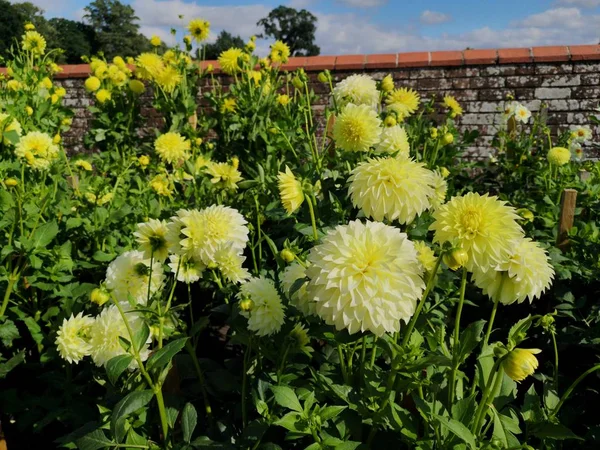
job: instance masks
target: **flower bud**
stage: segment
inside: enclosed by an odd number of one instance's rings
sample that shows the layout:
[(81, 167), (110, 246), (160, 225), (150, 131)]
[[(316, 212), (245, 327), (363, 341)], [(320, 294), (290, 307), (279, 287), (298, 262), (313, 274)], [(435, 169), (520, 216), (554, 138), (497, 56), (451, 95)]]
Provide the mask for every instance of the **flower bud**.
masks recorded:
[(303, 89), (304, 84), (303, 83), (301, 79), (297, 74), (292, 80), (292, 84), (298, 89)]
[(540, 320), (540, 324), (545, 331), (552, 331), (554, 327), (554, 323), (555, 321), (554, 317), (550, 314), (545, 314)]
[(200, 146), (202, 144), (203, 140), (202, 138), (196, 138), (195, 140), (195, 144), (198, 146)]
[(18, 180), (17, 180), (14, 178), (8, 178), (4, 180), (4, 184), (8, 187), (13, 187), (18, 185)]
[(242, 300), (239, 303), (240, 308), (242, 311), (249, 312), (253, 309), (254, 305), (253, 299), (247, 298)]
[(208, 64), (206, 68), (206, 72), (208, 73), (212, 73), (214, 71), (214, 67), (213, 64)]
[(534, 373), (539, 364), (537, 359), (534, 355), (542, 351), (538, 349), (525, 349), (517, 348), (512, 350), (502, 363), (502, 366), (506, 374), (515, 381), (519, 382), (523, 380)]
[(394, 82), (391, 75), (389, 73), (388, 75), (384, 77), (381, 83), (381, 87), (382, 91), (386, 92), (390, 92), (395, 88), (394, 83)]
[(318, 81), (322, 83), (329, 83), (330, 79), (330, 75), (329, 71), (323, 71), (318, 74)]
[(33, 114), (33, 110), (30, 106), (26, 106), (25, 109), (26, 112), (28, 116), (31, 116)]
[(517, 210), (517, 213), (524, 219), (529, 222), (533, 222), (535, 217), (534, 218), (534, 214), (529, 210), (525, 208), (521, 208)]
[(398, 123), (393, 115), (389, 115), (385, 118), (384, 123), (384, 125), (387, 127), (392, 127), (396, 125)]
[(56, 134), (53, 138), (52, 143), (53, 141), (53, 144), (57, 145), (61, 142), (62, 138), (61, 138), (60, 134)]
[(440, 173), (443, 178), (447, 178), (448, 177), (450, 173), (448, 169), (445, 167), (441, 167), (440, 169)]
[(237, 157), (233, 157), (231, 161), (232, 165), (235, 168), (233, 169), (238, 169), (239, 165), (239, 158)]
[(438, 129), (433, 127), (431, 128), (430, 129), (430, 135), (432, 139), (437, 139), (438, 135)]
[(443, 260), (450, 269), (454, 271), (465, 265), (468, 261), (468, 255), (466, 251), (462, 249), (456, 249), (451, 252), (444, 255)]
[(138, 164), (139, 162), (140, 166), (145, 167), (149, 165), (150, 161), (150, 160), (149, 156), (145, 155), (141, 155), (138, 159)]
[(104, 305), (104, 304), (110, 300), (110, 295), (105, 289), (101, 288), (96, 288), (91, 292), (90, 296), (90, 300), (94, 303), (98, 304), (100, 306)]
[(452, 144), (454, 142), (454, 138), (453, 134), (449, 133), (446, 133), (443, 137), (443, 144), (446, 145)]
[(294, 261), (295, 257), (294, 253), (291, 250), (287, 249), (283, 249), (280, 253), (281, 258), (285, 261), (285, 262), (290, 263)]

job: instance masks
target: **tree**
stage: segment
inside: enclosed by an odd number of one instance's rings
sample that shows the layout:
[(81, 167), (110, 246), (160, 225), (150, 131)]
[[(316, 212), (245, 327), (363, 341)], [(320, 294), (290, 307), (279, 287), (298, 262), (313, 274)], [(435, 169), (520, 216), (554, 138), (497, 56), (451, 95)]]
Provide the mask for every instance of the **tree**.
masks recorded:
[(57, 46), (65, 51), (61, 60), (67, 63), (72, 64), (81, 63), (81, 56), (91, 56), (99, 51), (95, 30), (89, 25), (83, 23), (61, 18), (53, 18), (48, 22), (56, 31), (58, 38)]
[(288, 45), (293, 56), (317, 56), (320, 52), (320, 48), (314, 43), (317, 19), (318, 18), (305, 9), (299, 11), (293, 8), (284, 6), (279, 6), (270, 12), (268, 16), (259, 20), (256, 25), (264, 28), (264, 34), (259, 37), (269, 37), (282, 41)]
[(23, 28), (25, 20), (20, 11), (19, 11), (10, 3), (4, 0), (0, 0), (0, 57), (8, 57), (11, 46), (15, 44), (17, 39), (23, 34)]
[(98, 44), (98, 50), (103, 52), (106, 57), (110, 59), (117, 55), (126, 56), (136, 56), (141, 52), (149, 50), (151, 47), (148, 39), (139, 33), (139, 26), (136, 22), (140, 19), (135, 15), (134, 9), (131, 6), (122, 4), (119, 0), (96, 0), (84, 8), (85, 12), (84, 19), (95, 31)]
[[(245, 44), (243, 40), (240, 36), (234, 36), (230, 33), (222, 29), (215, 42), (211, 44), (206, 44), (204, 50), (204, 56), (206, 60), (216, 60), (222, 52), (232, 47), (243, 48)], [(203, 50), (199, 49), (199, 53)], [(201, 54), (198, 56), (202, 56)]]

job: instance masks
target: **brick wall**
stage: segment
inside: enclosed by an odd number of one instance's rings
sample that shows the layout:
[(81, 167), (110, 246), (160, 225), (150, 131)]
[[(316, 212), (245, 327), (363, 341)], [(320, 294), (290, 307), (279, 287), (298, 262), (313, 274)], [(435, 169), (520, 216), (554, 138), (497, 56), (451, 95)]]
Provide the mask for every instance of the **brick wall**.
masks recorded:
[[(499, 119), (498, 108), (509, 94), (533, 111), (538, 111), (543, 101), (549, 108), (548, 123), (553, 126), (590, 125), (589, 117), (600, 104), (600, 45), (583, 45), (579, 46), (521, 48), (515, 49), (420, 52), (393, 54), (302, 57), (292, 58), (282, 69), (289, 70), (304, 68), (311, 81), (311, 86), (322, 99), (314, 106), (318, 116), (327, 102), (327, 88), (317, 81), (318, 72), (329, 68), (336, 82), (353, 73), (367, 73), (378, 79), (391, 72), (397, 85), (416, 89), (424, 99), (434, 96), (454, 95), (464, 108), (464, 113), (459, 122), (464, 128), (478, 129), (482, 135), (470, 151), (479, 154), (486, 154)], [(70, 136), (65, 137), (66, 144), (78, 151), (81, 146), (81, 135), (85, 132), (90, 116), (86, 109), (91, 100), (83, 88), (83, 82), (89, 71), (88, 65), (65, 66), (59, 81), (67, 90), (65, 104), (74, 109), (76, 116)], [(216, 76), (226, 85), (231, 79), (220, 74), (218, 62), (202, 62), (202, 65), (213, 64)], [(595, 140), (599, 137), (595, 129)], [(208, 88), (208, 82), (202, 89)]]

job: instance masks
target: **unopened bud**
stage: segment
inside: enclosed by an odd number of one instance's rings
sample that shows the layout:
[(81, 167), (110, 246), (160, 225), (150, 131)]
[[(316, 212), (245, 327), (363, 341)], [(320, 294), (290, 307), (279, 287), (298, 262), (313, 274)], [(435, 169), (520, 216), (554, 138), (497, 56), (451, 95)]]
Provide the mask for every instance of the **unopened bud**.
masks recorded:
[(239, 302), (240, 309), (243, 311), (248, 312), (252, 310), (254, 306), (254, 303), (252, 299), (248, 298), (244, 299)]
[(96, 288), (91, 292), (90, 296), (90, 300), (94, 303), (98, 304), (100, 306), (104, 305), (104, 304), (110, 300), (110, 295), (105, 289), (101, 288)]
[(454, 138), (453, 134), (449, 133), (446, 133), (443, 137), (443, 143), (446, 145), (452, 144), (454, 142)]
[(285, 261), (285, 262), (290, 263), (294, 261), (295, 257), (294, 253), (291, 250), (287, 249), (283, 249), (280, 253), (281, 258)]
[(456, 270), (465, 265), (468, 261), (468, 255), (466, 251), (462, 249), (456, 249), (451, 252), (444, 255), (443, 259), (447, 266), (452, 270)]

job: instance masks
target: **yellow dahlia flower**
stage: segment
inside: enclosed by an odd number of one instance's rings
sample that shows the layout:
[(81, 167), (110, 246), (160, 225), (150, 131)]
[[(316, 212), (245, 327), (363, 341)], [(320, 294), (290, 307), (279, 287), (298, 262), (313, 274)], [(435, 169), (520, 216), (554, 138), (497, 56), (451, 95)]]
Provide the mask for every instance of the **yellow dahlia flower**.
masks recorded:
[(240, 283), (250, 278), (250, 273), (247, 269), (243, 268), (243, 264), (246, 259), (241, 252), (230, 244), (223, 244), (218, 247), (214, 254), (214, 260), (217, 267), (226, 280), (233, 283)]
[(157, 47), (161, 45), (161, 40), (159, 36), (155, 35), (153, 35), (150, 39), (150, 44), (155, 47)]
[(205, 173), (211, 177), (211, 182), (219, 187), (227, 190), (236, 191), (238, 188), (238, 184), (242, 179), (241, 172), (233, 165), (228, 163), (207, 161), (205, 164)]
[(138, 95), (142, 94), (145, 90), (145, 86), (142, 81), (136, 80), (130, 80), (128, 86), (129, 88), (133, 93)]
[(175, 67), (171, 66), (167, 66), (161, 70), (156, 73), (154, 80), (162, 89), (165, 92), (169, 94), (171, 93), (178, 87), (182, 80), (182, 77)]
[(108, 90), (104, 89), (101, 89), (97, 91), (95, 96), (97, 101), (101, 104), (102, 104), (110, 100), (111, 100), (111, 94)]
[(35, 31), (28, 31), (23, 35), (22, 46), (23, 50), (30, 51), (32, 54), (43, 55), (46, 48), (46, 41), (44, 37), (39, 33)]
[(355, 74), (348, 77), (336, 84), (333, 94), (339, 106), (344, 106), (348, 103), (359, 105), (366, 105), (372, 108), (376, 107), (379, 101), (379, 92), (375, 81), (370, 76), (362, 74)]
[[(299, 262), (294, 262), (285, 269), (280, 279), (282, 288), (285, 294), (287, 294), (291, 304), (299, 310), (304, 316), (316, 315), (316, 304), (307, 293), (308, 280), (306, 280), (306, 269)], [(305, 280), (299, 289), (292, 293), (291, 290), (294, 285), (298, 280)]]
[(227, 74), (232, 75), (242, 70), (239, 64), (239, 59), (243, 53), (241, 49), (235, 48), (231, 48), (219, 54), (218, 61), (223, 71)]
[(119, 302), (127, 303), (129, 295), (138, 303), (146, 305), (148, 298), (148, 286), (150, 283), (150, 296), (157, 292), (164, 280), (164, 276), (161, 263), (155, 260), (152, 264), (152, 279), (150, 279), (150, 259), (145, 257), (144, 253), (140, 251), (129, 251), (118, 256), (115, 260), (111, 262), (107, 269), (105, 282), (106, 286), (114, 295)]
[(74, 162), (75, 167), (78, 167), (86, 171), (92, 171), (93, 167), (92, 166), (88, 161), (82, 160), (78, 160)]
[(402, 225), (412, 222), (416, 216), (421, 214), (430, 207), (430, 200), (436, 194), (433, 188), (434, 182), (434, 174), (421, 163), (417, 163), (407, 158), (371, 158), (366, 162), (361, 163), (351, 172), (349, 192), (353, 205), (363, 210), (366, 216), (382, 222), (384, 218), (391, 222), (397, 219)]
[(44, 77), (40, 83), (40, 86), (48, 90), (50, 90), (51, 89), (53, 85), (51, 80), (47, 77)]
[(204, 41), (208, 38), (210, 31), (210, 22), (205, 20), (199, 19), (194, 19), (189, 22), (187, 29), (190, 33), (194, 39), (198, 42)]
[(400, 126), (393, 126), (384, 128), (381, 134), (381, 140), (375, 149), (376, 152), (381, 153), (394, 153), (398, 152), (398, 156), (409, 157), (410, 147), (407, 134), (404, 128)]
[(139, 250), (143, 252), (144, 257), (147, 259), (151, 259), (162, 262), (166, 260), (169, 254), (166, 236), (168, 231), (167, 224), (165, 221), (155, 219), (151, 219), (146, 222), (137, 224), (137, 230), (133, 234), (139, 246)]
[(277, 101), (279, 104), (283, 106), (287, 106), (290, 102), (290, 98), (288, 95), (284, 94), (281, 94), (277, 96)]
[(34, 25), (31, 23), (26, 23), (24, 27), (26, 31), (30, 31), (35, 30), (35, 25)]
[(445, 96), (443, 102), (445, 106), (449, 109), (453, 118), (457, 116), (462, 115), (463, 111), (462, 107), (460, 105), (456, 99), (452, 96)]
[(37, 170), (47, 170), (54, 160), (58, 158), (59, 150), (58, 146), (53, 143), (51, 138), (48, 134), (35, 131), (29, 133), (21, 138), (15, 149), (16, 156), (25, 160), (30, 167)]
[(286, 63), (288, 60), (291, 52), (289, 46), (283, 42), (278, 39), (275, 43), (270, 46), (271, 50), (269, 57), (272, 62), (277, 63)]
[(434, 251), (423, 241), (414, 241), (414, 246), (417, 252), (418, 260), (422, 267), (424, 271), (430, 273), (434, 270), (437, 260)]
[(58, 351), (61, 357), (69, 362), (76, 364), (86, 356), (91, 354), (92, 348), (90, 341), (90, 335), (91, 329), (94, 323), (94, 319), (88, 315), (84, 316), (81, 311), (77, 316), (71, 315), (70, 319), (65, 318), (57, 333), (55, 342)]
[[(103, 310), (96, 318), (91, 328), (90, 333), (91, 356), (96, 366), (103, 366), (111, 359), (117, 356), (127, 354), (121, 343), (120, 338), (131, 340), (127, 327), (120, 312), (115, 305), (111, 305)], [(125, 317), (134, 336), (140, 331), (144, 323), (144, 319), (137, 313), (126, 310)], [(150, 354), (149, 345), (151, 341), (151, 336), (140, 350), (140, 356), (142, 361), (146, 360)], [(128, 368), (133, 369), (138, 365), (134, 359)], [(124, 305), (125, 310), (129, 305)]]
[(188, 257), (175, 255), (170, 255), (168, 265), (171, 270), (171, 272), (177, 276), (177, 280), (184, 283), (189, 284), (196, 282), (201, 278), (202, 274), (206, 268), (206, 265), (192, 257)]
[(526, 349), (516, 348), (511, 351), (502, 363), (503, 370), (510, 378), (517, 382), (522, 381), (535, 372), (539, 364), (537, 358), (533, 355), (541, 353), (541, 350), (537, 349)]
[(21, 83), (17, 80), (12, 79), (14, 80), (9, 80), (7, 83), (7, 88), (10, 90), (14, 91), (18, 91), (21, 87)]
[(339, 148), (348, 151), (367, 151), (380, 142), (381, 128), (381, 121), (378, 117), (376, 111), (366, 105), (361, 105), (347, 104), (337, 118), (334, 125), (333, 132), (333, 137), (336, 144)]
[(433, 214), (434, 222), (429, 228), (435, 232), (433, 241), (442, 243), (449, 242), (455, 246), (465, 250), (468, 256), (468, 261), (465, 265), (468, 270), (487, 271), (506, 261), (510, 256), (513, 241), (521, 238), (523, 234), (521, 227), (517, 224), (518, 215), (514, 209), (494, 196), (482, 195), (472, 192), (460, 197), (454, 197), (448, 202), (438, 208)]
[(163, 196), (170, 197), (174, 189), (173, 184), (171, 180), (167, 175), (168, 174), (157, 174), (150, 182), (151, 187), (158, 195)]
[(93, 76), (87, 78), (84, 83), (85, 87), (88, 91), (93, 92), (97, 91), (100, 87), (101, 86), (101, 82), (97, 77)]
[(406, 117), (414, 113), (418, 109), (420, 101), (420, 97), (418, 93), (412, 89), (406, 88), (399, 88), (390, 92), (386, 100), (388, 107), (394, 110), (403, 111), (404, 117)]
[(515, 242), (512, 247), (509, 258), (504, 262), (495, 267), (495, 270), (489, 270), (485, 272), (475, 270), (473, 274), (473, 280), (478, 287), (493, 300), (497, 300), (501, 303), (507, 305), (516, 302), (521, 303), (527, 299), (531, 302), (540, 296), (551, 285), (554, 275), (554, 270), (550, 263), (546, 251), (530, 239), (524, 238)]
[(154, 145), (156, 152), (163, 161), (173, 164), (178, 163), (188, 158), (192, 143), (178, 133), (170, 132), (164, 134), (163, 134), (156, 139)]
[(164, 69), (164, 65), (162, 60), (160, 56), (154, 53), (141, 53), (136, 59), (136, 67), (135, 72), (138, 78), (149, 80), (153, 79)]
[(247, 72), (249, 80), (253, 80), (254, 84), (255, 85), (259, 85), (260, 82), (262, 78), (262, 73), (259, 71), (255, 70), (251, 70)]
[(390, 73), (382, 79), (381, 84), (381, 88), (383, 92), (389, 92), (393, 91), (395, 87), (393, 79)]
[(278, 172), (278, 184), (281, 201), (286, 211), (290, 215), (300, 208), (304, 200), (304, 194), (302, 188), (301, 180), (296, 179), (294, 175), (286, 165), (285, 172)]
[(561, 147), (555, 147), (550, 149), (548, 153), (547, 158), (550, 164), (560, 167), (566, 164), (570, 161), (571, 156), (571, 152), (567, 148)]
[(436, 169), (433, 173), (433, 186), (435, 194), (431, 199), (430, 203), (432, 208), (436, 208), (440, 206), (444, 203), (446, 199), (447, 189), (447, 183), (444, 176), (439, 172)]
[(224, 99), (222, 104), (220, 108), (220, 112), (223, 114), (230, 113), (234, 113), (236, 109), (236, 100), (233, 98), (227, 98), (225, 99)]
[(20, 137), (22, 134), (22, 128), (19, 122), (15, 119), (11, 119), (9, 115), (5, 113), (0, 113), (0, 142), (2, 142), (6, 145), (12, 145), (12, 141), (3, 135), (6, 133), (13, 132)]
[(252, 278), (241, 286), (240, 291), (237, 296), (241, 300), (248, 298), (252, 300), (253, 305), (250, 311), (241, 311), (240, 314), (248, 319), (248, 329), (254, 332), (259, 336), (267, 336), (275, 334), (280, 330), (285, 318), (285, 308), (277, 291), (272, 281), (262, 277), (256, 278)]
[(413, 314), (418, 300), (421, 296), (424, 286), (422, 269), (413, 243), (397, 229), (379, 222), (369, 222), (363, 223), (357, 220), (343, 226), (338, 226), (323, 239), (322, 243), (311, 250), (308, 259), (311, 264), (306, 271), (309, 281), (307, 292), (316, 304), (316, 313), (327, 323), (334, 326), (339, 330), (346, 328), (350, 334), (360, 331), (370, 331), (378, 336), (399, 331), (401, 319), (407, 322)]

